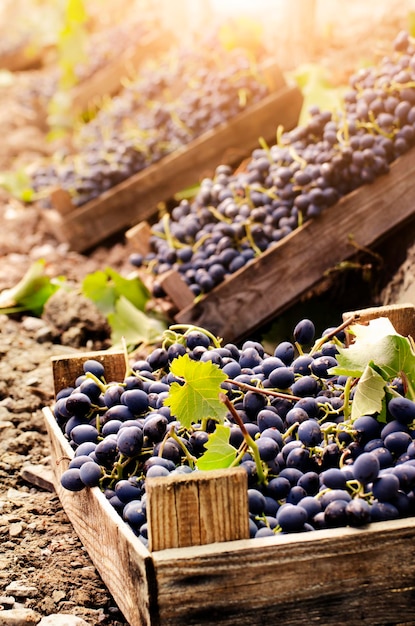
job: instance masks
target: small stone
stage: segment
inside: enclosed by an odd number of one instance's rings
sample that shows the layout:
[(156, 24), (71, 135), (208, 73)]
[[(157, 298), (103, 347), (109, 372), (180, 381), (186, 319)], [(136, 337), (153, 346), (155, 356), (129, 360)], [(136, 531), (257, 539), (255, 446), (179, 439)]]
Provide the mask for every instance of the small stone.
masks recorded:
[(33, 626), (39, 624), (40, 615), (31, 609), (17, 608), (13, 609), (0, 611), (0, 626)]
[(24, 529), (23, 524), (19, 522), (16, 522), (9, 525), (9, 533), (10, 537), (17, 537), (21, 535)]
[(54, 482), (53, 473), (51, 469), (45, 466), (41, 465), (34, 465), (28, 464), (23, 467), (20, 474), (23, 479), (28, 482), (42, 489), (46, 490), (50, 492), (54, 492)]
[(81, 618), (77, 616), (68, 614), (57, 613), (42, 618), (38, 625), (39, 626), (88, 626), (87, 622)]
[(0, 598), (0, 606), (4, 608), (1, 610), (10, 609), (11, 609), (15, 603), (15, 598), (12, 596), (7, 596), (1, 595)]
[(66, 595), (64, 591), (60, 590), (55, 590), (52, 594), (52, 598), (55, 603), (58, 603), (64, 599), (65, 599)]
[(36, 587), (27, 585), (25, 580), (18, 580), (16, 581), (12, 581), (6, 588), (6, 592), (10, 593), (19, 598), (31, 598), (35, 597), (38, 593), (38, 589)]

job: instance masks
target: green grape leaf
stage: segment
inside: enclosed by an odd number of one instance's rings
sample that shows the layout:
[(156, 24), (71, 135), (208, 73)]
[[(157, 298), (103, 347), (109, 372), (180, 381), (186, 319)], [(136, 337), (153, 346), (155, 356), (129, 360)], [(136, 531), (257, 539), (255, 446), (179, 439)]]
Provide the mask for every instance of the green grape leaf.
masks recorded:
[(106, 316), (114, 311), (117, 300), (122, 296), (129, 300), (137, 309), (144, 311), (146, 304), (150, 298), (150, 294), (148, 290), (140, 279), (136, 277), (132, 278), (124, 278), (112, 268), (108, 267), (103, 271), (99, 270), (86, 276), (82, 283), (82, 293), (88, 298), (93, 301), (99, 310)]
[(169, 370), (176, 376), (185, 380), (183, 385), (176, 382), (172, 383), (169, 394), (164, 403), (169, 406), (172, 412), (185, 428), (190, 428), (192, 423), (205, 419), (212, 418), (222, 422), (227, 412), (226, 405), (218, 398), (221, 391), (221, 385), (227, 378), (217, 365), (209, 361), (204, 362), (191, 360), (189, 355), (185, 354), (173, 360)]
[(230, 434), (230, 429), (227, 427), (219, 424), (209, 438), (205, 445), (206, 451), (197, 461), (197, 469), (206, 471), (207, 470), (230, 468), (236, 457), (237, 451), (229, 442)]
[(166, 328), (166, 324), (159, 319), (146, 314), (138, 309), (124, 296), (120, 296), (116, 301), (114, 311), (106, 316), (112, 330), (111, 337), (113, 347), (122, 347), (124, 341), (128, 348), (134, 348), (142, 344), (153, 344), (161, 340), (161, 337)]
[(109, 284), (107, 273), (104, 271), (98, 270), (96, 272), (86, 275), (81, 284), (81, 289), (84, 296), (93, 301), (99, 310), (105, 315), (106, 315), (114, 311), (116, 298), (115, 287)]
[(36, 198), (36, 194), (31, 184), (31, 177), (22, 169), (11, 171), (0, 172), (0, 186), (7, 190), (12, 196), (26, 203), (32, 203)]
[(150, 292), (141, 280), (135, 276), (132, 278), (125, 278), (108, 266), (105, 271), (114, 288), (116, 296), (124, 296), (138, 309), (144, 311), (146, 305), (150, 297)]
[(52, 294), (56, 292), (64, 283), (63, 277), (53, 279), (45, 274), (45, 260), (39, 259), (32, 264), (19, 282), (14, 287), (3, 290), (0, 294), (0, 313), (7, 314), (29, 311), (36, 315), (41, 315), (45, 304)]
[(363, 415), (368, 415), (379, 414), (382, 412), (383, 402), (385, 395), (385, 386), (386, 382), (382, 375), (375, 370), (371, 365), (367, 365), (361, 377), (360, 378), (353, 397), (351, 416), (352, 421)]
[[(338, 365), (330, 370), (330, 374), (352, 376), (357, 377), (361, 376), (367, 365), (372, 362), (382, 369), (387, 368), (389, 372), (399, 372), (401, 368), (399, 354), (400, 352), (410, 350), (409, 340), (397, 334), (389, 319), (385, 318), (372, 319), (368, 325), (354, 325), (349, 329), (355, 335), (355, 341), (348, 348), (340, 348), (337, 357)], [(396, 338), (400, 346), (397, 352)]]

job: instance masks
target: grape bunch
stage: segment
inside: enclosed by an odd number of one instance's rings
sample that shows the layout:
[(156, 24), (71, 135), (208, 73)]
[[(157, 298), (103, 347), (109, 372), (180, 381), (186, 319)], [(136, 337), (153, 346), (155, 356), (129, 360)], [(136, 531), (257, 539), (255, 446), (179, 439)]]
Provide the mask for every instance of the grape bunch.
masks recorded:
[[(225, 51), (216, 37), (211, 35), (197, 43), (197, 48), (185, 46), (170, 51), (156, 61), (144, 63), (137, 78), (127, 83), (121, 93), (106, 104), (88, 124), (82, 125), (72, 140), (76, 154), (57, 155), (54, 159), (46, 161), (32, 173), (32, 186), (38, 194), (51, 187), (59, 187), (69, 192), (74, 206), (80, 206), (93, 199), (211, 129), (227, 121), (269, 93), (269, 88), (257, 67), (260, 58), (254, 63), (247, 51), (241, 48)], [(45, 208), (50, 202), (44, 199)]]
[(182, 200), (153, 226), (149, 255), (132, 254), (130, 260), (134, 266), (147, 268), (154, 280), (154, 296), (164, 297), (157, 277), (171, 269), (178, 271), (196, 297), (207, 293), (233, 273), (245, 266), (302, 224), (336, 203), (339, 198), (387, 173), (392, 162), (415, 144), (415, 46), (407, 33), (402, 32), (395, 38), (392, 55), (383, 59), (379, 66), (363, 69), (350, 78), (350, 89), (343, 98), (342, 110), (335, 113), (312, 108), (309, 122), (288, 132), (279, 132), (276, 143), (272, 146), (262, 145), (253, 151), (243, 171), (233, 173), (229, 165), (218, 165), (213, 177), (202, 180), (198, 192), (192, 201)]
[(149, 542), (146, 512), (146, 478), (202, 471), (197, 469), (210, 437), (215, 433), (218, 423), (214, 418), (200, 419), (195, 415), (190, 426), (183, 426), (171, 409), (168, 400), (173, 383), (184, 384), (173, 371), (178, 359), (187, 355), (191, 362), (208, 363), (226, 376), (218, 391), (226, 407), (224, 424), (229, 430), (229, 444), (235, 448), (235, 459), (247, 472), (250, 538), (347, 526), (362, 526), (372, 522), (409, 516), (415, 514), (415, 402), (405, 396), (406, 384), (403, 378), (395, 377), (387, 381), (385, 414), (360, 415), (352, 420), (350, 411), (356, 387), (354, 378), (333, 373), (345, 341), (346, 322), (335, 328), (327, 328), (318, 340), (312, 320), (302, 319), (294, 328), (292, 339), (282, 341), (270, 352), (259, 341), (247, 340), (240, 347), (232, 343), (225, 344), (206, 330), (198, 327), (181, 325), (173, 326), (165, 332), (164, 341), (145, 358), (133, 362), (123, 381), (106, 382), (104, 367), (94, 359), (87, 360), (73, 386), (61, 390), (55, 399), (54, 415), (74, 451), (74, 456), (61, 478), (62, 486), (73, 491), (98, 486), (119, 514), (145, 545)]

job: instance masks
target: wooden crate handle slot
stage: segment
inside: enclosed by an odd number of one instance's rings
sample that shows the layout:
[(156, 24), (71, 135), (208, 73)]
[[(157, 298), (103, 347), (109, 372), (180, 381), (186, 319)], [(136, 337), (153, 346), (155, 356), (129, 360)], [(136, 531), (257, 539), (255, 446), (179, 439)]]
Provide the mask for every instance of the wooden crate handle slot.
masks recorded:
[(247, 475), (242, 467), (223, 470), (202, 471), (173, 476), (148, 478), (146, 482), (148, 527), (149, 531), (149, 550), (154, 551), (249, 538), (249, 519), (247, 489)]
[(170, 270), (161, 276), (160, 281), (160, 285), (172, 301), (179, 311), (193, 304), (195, 298), (194, 294), (176, 270)]
[(135, 251), (145, 256), (150, 252), (150, 247), (151, 227), (147, 221), (142, 221), (125, 232), (125, 236), (127, 241)]
[(94, 359), (102, 363), (105, 369), (106, 382), (114, 381), (119, 382), (123, 382), (126, 372), (126, 364), (125, 355), (122, 351), (109, 353), (104, 351), (96, 351), (79, 354), (51, 357), (55, 397), (61, 389), (69, 386), (73, 386), (75, 380), (83, 371), (82, 367), (84, 362), (89, 359)]
[[(370, 307), (356, 311), (343, 313), (343, 322), (356, 315), (356, 323), (362, 324), (366, 324), (371, 320), (383, 317), (388, 317), (396, 331), (403, 336), (408, 336), (415, 337), (415, 305), (408, 303), (404, 304), (387, 305), (378, 307)], [(351, 337), (347, 332), (345, 337)]]
[(50, 200), (53, 206), (58, 212), (59, 214), (64, 216), (69, 214), (73, 212), (75, 208), (72, 202), (71, 196), (67, 191), (63, 189), (57, 188), (52, 191), (50, 195)]

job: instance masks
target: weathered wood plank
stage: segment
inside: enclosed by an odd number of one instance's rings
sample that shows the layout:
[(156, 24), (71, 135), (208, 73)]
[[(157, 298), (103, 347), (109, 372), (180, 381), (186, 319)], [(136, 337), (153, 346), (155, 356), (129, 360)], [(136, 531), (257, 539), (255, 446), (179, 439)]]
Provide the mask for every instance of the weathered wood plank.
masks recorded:
[(415, 337), (415, 305), (409, 303), (407, 304), (389, 305), (378, 307), (368, 307), (364, 309), (343, 313), (343, 321), (345, 321), (353, 316), (357, 316), (356, 323), (363, 324), (380, 317), (387, 317), (390, 321), (398, 333), (404, 336), (408, 336)]
[(320, 623), (327, 625), (350, 624), (396, 624), (402, 621), (413, 623), (415, 619), (413, 596), (415, 589), (415, 519), (376, 523), (364, 529), (336, 529), (270, 538), (242, 541), (153, 553), (159, 592), (160, 623), (167, 626), (216, 624), (246, 626), (274, 623), (286, 625)]
[(51, 357), (52, 371), (55, 395), (63, 388), (73, 385), (75, 380), (82, 372), (82, 366), (85, 361), (89, 359), (94, 359), (100, 362), (104, 367), (107, 382), (115, 381), (122, 382), (125, 376), (127, 366), (125, 354), (121, 352), (92, 351), (73, 355), (57, 356)]
[(140, 38), (139, 42), (129, 46), (117, 57), (98, 70), (91, 76), (80, 82), (77, 86), (73, 88), (70, 94), (71, 101), (73, 108), (77, 111), (82, 111), (92, 106), (97, 105), (103, 96), (116, 94), (122, 88), (122, 80), (136, 72), (140, 66), (145, 60), (167, 48), (168, 37), (164, 31), (158, 34), (150, 33), (145, 36)]
[(147, 549), (135, 536), (98, 488), (86, 489), (80, 492), (69, 492), (60, 485), (60, 478), (73, 455), (73, 451), (63, 436), (50, 409), (44, 408), (44, 415), (51, 448), (51, 460), (55, 478), (55, 488), (64, 509), (82, 543), (87, 550), (96, 568), (131, 626), (152, 626), (157, 623), (156, 586), (151, 556)]
[(241, 468), (234, 468), (226, 471), (216, 470), (205, 472), (198, 472), (186, 475), (151, 478), (146, 480), (147, 511), (149, 530), (149, 550), (152, 551), (206, 544), (217, 542), (249, 538), (247, 486), (247, 473)]
[(369, 247), (404, 222), (415, 216), (415, 207), (411, 192), (415, 170), (415, 150), (412, 150), (392, 164), (389, 173), (349, 194), (276, 244), (258, 258), (237, 272), (229, 279), (219, 285), (196, 304), (181, 310), (176, 316), (176, 322), (197, 324), (230, 341), (241, 339), (285, 310), (322, 279), (326, 271), (353, 255), (356, 250), (353, 241), (360, 247)]
[(205, 176), (213, 173), (218, 164), (225, 163), (234, 164), (258, 146), (258, 140), (261, 135), (268, 141), (275, 137), (276, 128), (280, 124), (288, 130), (296, 125), (302, 104), (302, 94), (297, 87), (285, 86), (237, 116), (230, 122), (205, 133), (200, 137), (137, 174), (104, 193), (98, 198), (68, 213), (66, 204), (63, 202), (64, 214), (58, 214), (61, 203), (52, 210), (44, 210), (43, 215), (46, 222), (57, 238), (68, 243), (73, 250), (84, 251), (112, 235), (156, 214), (158, 203), (171, 197), (181, 190), (196, 183)]

